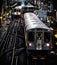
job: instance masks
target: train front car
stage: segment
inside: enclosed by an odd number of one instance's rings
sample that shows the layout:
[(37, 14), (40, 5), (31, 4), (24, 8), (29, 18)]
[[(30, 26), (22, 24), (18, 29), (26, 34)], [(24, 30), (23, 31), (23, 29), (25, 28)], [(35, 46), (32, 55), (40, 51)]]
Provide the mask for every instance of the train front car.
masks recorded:
[(12, 14), (12, 20), (17, 19), (19, 19), (21, 17), (22, 7), (21, 6), (17, 6), (13, 8), (12, 11), (11, 16)]
[[(26, 43), (27, 51), (30, 53), (38, 55), (39, 53), (41, 54), (43, 54), (39, 52), (42, 52), (44, 51), (43, 55), (44, 54), (49, 53), (46, 51), (50, 51), (52, 48), (52, 30), (41, 21), (34, 13), (26, 13), (24, 14), (25, 26), (25, 39)], [(38, 54), (37, 54), (37, 53), (38, 53)]]

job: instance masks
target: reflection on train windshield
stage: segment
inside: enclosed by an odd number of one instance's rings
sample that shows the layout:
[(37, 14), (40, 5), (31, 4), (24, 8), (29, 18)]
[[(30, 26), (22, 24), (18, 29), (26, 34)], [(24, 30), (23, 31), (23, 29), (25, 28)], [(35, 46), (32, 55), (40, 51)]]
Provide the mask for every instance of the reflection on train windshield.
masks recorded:
[(28, 41), (33, 42), (34, 40), (34, 32), (28, 32), (27, 37), (28, 37)]
[(50, 32), (45, 32), (44, 35), (44, 42), (46, 43), (50, 42)]

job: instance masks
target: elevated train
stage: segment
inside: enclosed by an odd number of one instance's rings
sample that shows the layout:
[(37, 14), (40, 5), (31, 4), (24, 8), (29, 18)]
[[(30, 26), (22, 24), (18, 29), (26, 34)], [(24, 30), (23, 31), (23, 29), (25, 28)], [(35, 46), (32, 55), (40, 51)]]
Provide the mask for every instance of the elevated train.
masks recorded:
[(30, 54), (32, 55), (35, 54), (37, 55), (42, 54), (42, 51), (44, 55), (49, 54), (47, 53), (51, 51), (53, 46), (52, 41), (52, 31), (53, 33), (52, 29), (51, 29), (40, 20), (34, 13), (29, 12), (24, 14), (25, 26), (25, 35), (26, 47), (29, 55)]
[(23, 14), (27, 12), (34, 12), (35, 8), (34, 6), (30, 5), (31, 6), (23, 4), (22, 5), (14, 7), (12, 10), (12, 19), (15, 19), (13, 18), (17, 19), (21, 17), (22, 15)]
[[(15, 8), (13, 8), (13, 10), (12, 10), (12, 15), (14, 19), (17, 18), (17, 19), (20, 18), (21, 16), (23, 16), (24, 19), (24, 23), (25, 23), (25, 40), (26, 40), (26, 45), (28, 49), (31, 49), (32, 50), (34, 49), (34, 50), (50, 50), (52, 48), (52, 30), (39, 19), (36, 15), (37, 15), (30, 11), (30, 8), (33, 8), (34, 9), (34, 7), (33, 6), (30, 6), (30, 7), (29, 6), (27, 7), (27, 6), (23, 6), (23, 7), (20, 6), (17, 6)], [(25, 13), (23, 13), (22, 8), (27, 8), (27, 11)], [(22, 15), (22, 13), (24, 14)], [(25, 9), (24, 10), (25, 10)], [(14, 17), (15, 17), (15, 18)]]
[(12, 20), (17, 19), (19, 19), (21, 14), (21, 11), (20, 6), (17, 6), (13, 8), (11, 13), (12, 17)]
[[(26, 7), (22, 6), (24, 7), (18, 6), (17, 6), (13, 9), (12, 13), (13, 19), (16, 19), (20, 18), (20, 16), (23, 16), (24, 22), (24, 26), (25, 24), (24, 29), (25, 34), (23, 35), (25, 35), (25, 39), (26, 49), (28, 54), (27, 55), (29, 56), (34, 55), (38, 55), (36, 56), (44, 54), (43, 55), (49, 54), (52, 50), (53, 46), (52, 39), (53, 29), (51, 29), (38, 18), (38, 16), (35, 16), (37, 15), (33, 13), (34, 11), (34, 7), (32, 7), (33, 9), (31, 10), (33, 10), (33, 11), (32, 11), (30, 10), (31, 8), (31, 7), (27, 7), (25, 6)], [(26, 10), (26, 11), (25, 12), (25, 10)], [(23, 14), (24, 15), (22, 15), (22, 14)], [(15, 17), (16, 18), (14, 18), (14, 17)]]

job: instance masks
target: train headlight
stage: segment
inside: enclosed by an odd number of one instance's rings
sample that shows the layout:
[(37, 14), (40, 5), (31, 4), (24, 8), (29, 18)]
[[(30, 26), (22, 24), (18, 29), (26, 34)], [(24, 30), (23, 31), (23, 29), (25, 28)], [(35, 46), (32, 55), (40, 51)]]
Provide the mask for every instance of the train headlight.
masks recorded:
[(46, 46), (49, 47), (51, 45), (48, 43), (46, 43)]
[(22, 12), (18, 12), (18, 15), (22, 14), (20, 13)]
[(55, 36), (56, 39), (57, 37), (57, 33), (53, 36)]
[(33, 46), (33, 44), (31, 43), (29, 43), (29, 46)]
[(55, 44), (57, 45), (57, 41)]
[(14, 11), (14, 15), (17, 15), (16, 11), (15, 13)]

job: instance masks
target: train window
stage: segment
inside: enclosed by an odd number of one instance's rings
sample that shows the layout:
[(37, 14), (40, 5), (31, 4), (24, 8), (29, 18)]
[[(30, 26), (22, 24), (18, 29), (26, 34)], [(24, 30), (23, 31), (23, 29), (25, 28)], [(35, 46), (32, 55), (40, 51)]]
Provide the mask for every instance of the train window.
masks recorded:
[(33, 12), (34, 10), (34, 8), (32, 7), (23, 7), (23, 11), (26, 12)]
[(46, 43), (50, 42), (50, 32), (45, 32), (44, 35), (44, 42)]
[(34, 32), (28, 32), (27, 37), (28, 37), (28, 41), (33, 42), (34, 40)]

